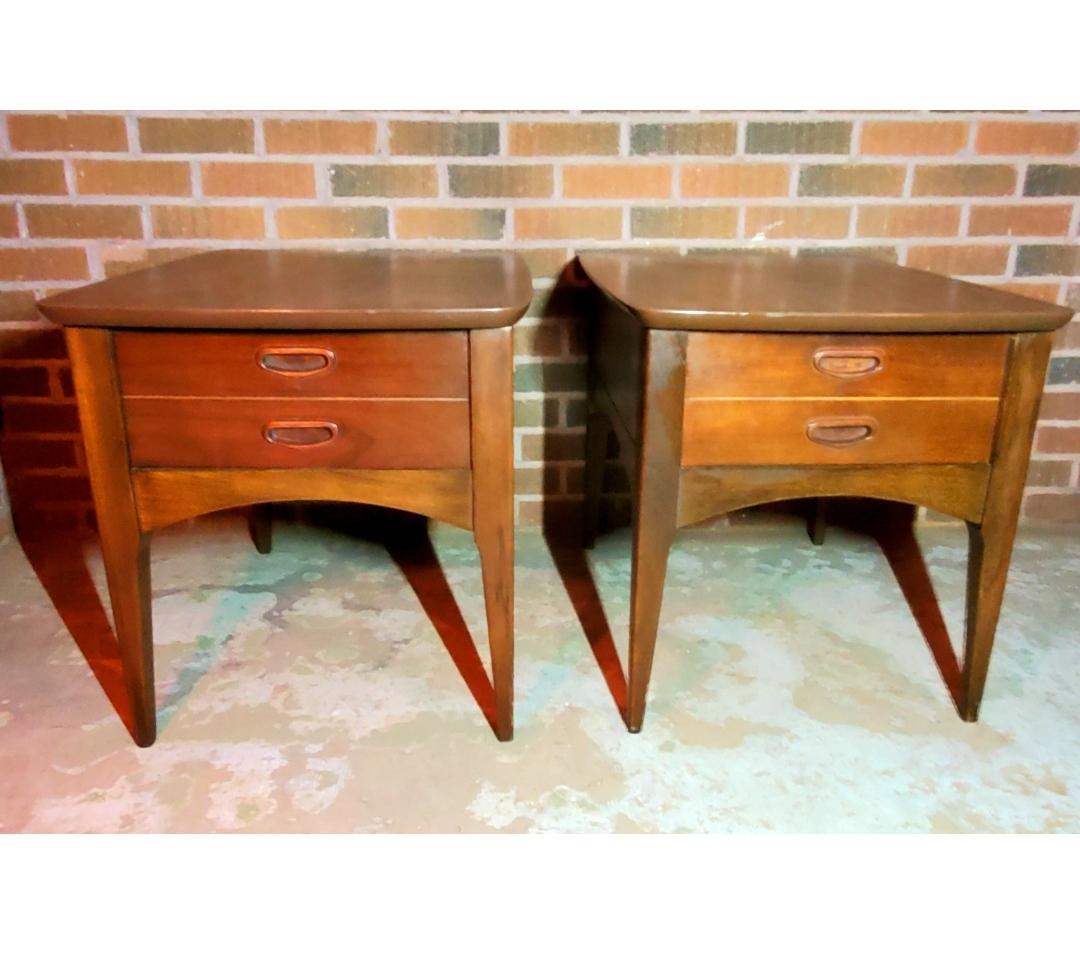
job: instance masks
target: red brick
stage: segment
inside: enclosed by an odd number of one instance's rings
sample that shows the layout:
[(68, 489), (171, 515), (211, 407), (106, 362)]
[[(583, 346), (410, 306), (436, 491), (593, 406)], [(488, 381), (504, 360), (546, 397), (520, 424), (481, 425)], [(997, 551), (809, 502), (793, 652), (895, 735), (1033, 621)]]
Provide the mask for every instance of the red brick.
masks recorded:
[(835, 197), (844, 196), (898, 196), (902, 193), (906, 174), (904, 166), (896, 164), (877, 164), (855, 163), (851, 164), (833, 164), (805, 165), (801, 168), (798, 183), (798, 195), (805, 196)]
[(1080, 425), (1075, 427), (1053, 426), (1042, 425), (1038, 428), (1035, 447), (1038, 452), (1051, 453), (1080, 454)]
[(84, 248), (49, 247), (45, 248), (0, 248), (0, 280), (34, 281), (39, 280), (89, 280), (89, 271)]
[(154, 235), (159, 238), (211, 238), (234, 239), (261, 239), (265, 233), (264, 213), (262, 206), (155, 206), (151, 209)]
[(396, 237), (403, 239), (443, 238), (454, 239), (502, 239), (505, 222), (505, 212), (499, 209), (446, 208), (431, 207), (401, 207), (394, 214)]
[(1001, 282), (993, 281), (980, 282), (996, 289), (1010, 292), (1034, 299), (1057, 303), (1058, 297), (1059, 285), (1055, 283), (1014, 281)]
[(1034, 520), (1058, 523), (1067, 523), (1080, 522), (1080, 491), (1058, 493), (1042, 492), (1032, 493), (1026, 497), (1023, 507), (1024, 516)]
[[(8, 361), (25, 360), (49, 360), (66, 358), (66, 352), (62, 329), (49, 323), (43, 323), (39, 326), (31, 328), (10, 328), (0, 327), (0, 359)], [(29, 295), (32, 303), (34, 297), (28, 292), (24, 292)]]
[(4, 429), (6, 433), (49, 434), (70, 434), (80, 431), (76, 405), (72, 403), (53, 404), (42, 402), (27, 402), (5, 399), (3, 403)]
[(27, 204), (24, 209), (30, 237), (57, 238), (119, 238), (138, 239), (144, 237), (139, 207), (124, 205)]
[(389, 126), (389, 144), (391, 154), (418, 156), (483, 156), (499, 154), (499, 124), (492, 122), (397, 121), (390, 121)]
[(620, 238), (622, 233), (622, 212), (619, 208), (579, 207), (531, 207), (515, 209), (514, 222), (515, 237), (519, 239), (594, 239), (611, 240)]
[(567, 198), (662, 198), (671, 196), (673, 172), (671, 165), (619, 164), (601, 165), (566, 165), (563, 170), (563, 195)]
[(48, 371), (42, 367), (32, 367), (0, 365), (0, 395), (7, 397), (48, 397), (50, 393)]
[(36, 505), (28, 501), (12, 499), (12, 510), (16, 526), (22, 540), (37, 539), (70, 538), (75, 535), (88, 533), (95, 530), (92, 511), (89, 507)]
[(1080, 124), (1033, 121), (987, 121), (979, 124), (976, 136), (976, 152), (982, 154), (1023, 155), (1053, 155), (1074, 153), (1080, 143)]
[(920, 165), (916, 167), (912, 189), (913, 196), (1002, 196), (1012, 194), (1016, 186), (1017, 172), (1014, 167), (1000, 164), (945, 164), (941, 165)]
[(254, 123), (251, 119), (211, 118), (149, 117), (138, 121), (141, 150), (148, 153), (251, 153), (254, 149)]
[[(34, 293), (30, 291), (20, 291), (0, 291), (0, 322), (7, 321), (18, 321), (35, 320), (37, 316)], [(4, 357), (4, 340), (0, 336), (0, 358)]]
[(8, 136), (12, 148), (18, 151), (124, 151), (129, 148), (124, 117), (116, 116), (73, 113), (69, 114), (8, 114)]
[(917, 245), (909, 248), (906, 266), (952, 275), (1001, 275), (1005, 270), (1008, 258), (1008, 247), (1003, 245)]
[(1068, 231), (1072, 210), (1071, 205), (1059, 204), (1041, 204), (1037, 205), (973, 205), (970, 212), (968, 233), (972, 236), (1039, 236), (1052, 237), (1065, 236)]
[(17, 237), (19, 232), (16, 209), (14, 205), (0, 205), (0, 237)]
[(544, 156), (595, 155), (613, 155), (619, 152), (619, 129), (617, 124), (594, 122), (540, 122), (536, 123), (511, 123), (509, 131), (509, 154), (514, 155)]
[(192, 194), (190, 164), (180, 161), (75, 160), (74, 165), (76, 180), (76, 190), (81, 194), (99, 194), (145, 196), (188, 196)]
[(63, 164), (60, 160), (0, 158), (0, 194), (13, 195), (62, 195), (68, 193)]
[(267, 153), (274, 154), (369, 154), (375, 150), (376, 126), (375, 121), (319, 120), (268, 120), (263, 121), (264, 137)]
[(906, 156), (955, 154), (965, 146), (968, 136), (968, 123), (956, 121), (868, 121), (863, 124), (859, 144), (859, 153), (866, 155), (887, 155)]
[(549, 432), (541, 434), (528, 434), (522, 436), (522, 460), (527, 462), (580, 461), (584, 456), (584, 433), (559, 433)]
[(10, 476), (32, 470), (55, 468), (73, 468), (77, 466), (74, 441), (64, 439), (34, 439), (5, 437), (0, 439), (0, 459), (2, 459), (5, 472)]
[(552, 197), (554, 179), (552, 166), (542, 164), (488, 165), (452, 165), (448, 168), (450, 195), (461, 197)]
[(956, 236), (959, 230), (961, 209), (958, 205), (918, 205), (885, 204), (861, 206), (858, 210), (856, 232), (859, 237), (895, 237), (899, 238), (922, 237)]
[(569, 259), (569, 251), (565, 248), (526, 248), (517, 252), (525, 261), (533, 278), (555, 278), (565, 269)]
[(387, 236), (387, 210), (382, 207), (356, 207), (340, 205), (333, 207), (316, 207), (310, 206), (281, 208), (276, 212), (278, 236), (285, 239), (349, 238), (378, 238)]
[(636, 237), (681, 239), (714, 238), (734, 238), (737, 232), (738, 212), (734, 206), (721, 207), (634, 207), (631, 211), (631, 234)]
[(314, 197), (315, 191), (314, 170), (310, 164), (305, 164), (242, 162), (234, 163), (210, 162), (201, 165), (203, 194), (209, 197), (218, 196), (271, 197)]
[(851, 210), (849, 206), (775, 206), (747, 207), (745, 213), (745, 235), (749, 238), (755, 238), (759, 235), (763, 238), (839, 238), (847, 236)]
[(519, 499), (516, 503), (516, 525), (523, 527), (537, 528), (544, 524), (546, 511), (550, 510), (550, 500), (536, 498), (527, 500)]
[(1080, 320), (1074, 319), (1059, 330), (1055, 339), (1055, 347), (1064, 348), (1080, 348)]
[(118, 247), (108, 247), (101, 249), (100, 253), (106, 278), (112, 278), (151, 266), (166, 263), (201, 253), (203, 249), (198, 247), (167, 248), (163, 247), (143, 248), (125, 244)]
[(563, 343), (561, 326), (555, 322), (535, 324), (531, 323), (519, 323), (513, 329), (513, 352), (515, 356), (526, 356), (551, 358), (559, 356), (562, 352)]
[[(435, 197), (438, 193), (438, 174), (435, 166), (427, 164), (336, 164), (330, 169), (332, 194), (338, 196), (389, 197)], [(451, 188), (453, 188), (453, 176), (451, 172)]]
[(44, 469), (33, 474), (24, 474), (15, 478), (12, 485), (14, 497), (16, 489), (28, 490), (34, 502), (61, 502), (90, 501), (91, 495), (88, 478), (83, 474), (61, 473), (62, 469), (55, 469), (47, 473)]
[(1080, 392), (1074, 391), (1046, 391), (1043, 395), (1039, 413), (1039, 420), (1073, 420), (1080, 421)]
[(687, 198), (722, 197), (737, 198), (756, 197), (788, 196), (791, 177), (791, 166), (783, 164), (729, 164), (683, 165), (680, 171), (680, 195)]
[(1074, 463), (1068, 460), (1032, 459), (1029, 464), (1026, 482), (1027, 487), (1068, 487), (1070, 482)]
[(703, 155), (734, 155), (737, 144), (737, 124), (733, 122), (706, 122), (702, 123), (635, 124), (631, 126), (630, 136), (631, 153), (637, 155), (690, 154)]

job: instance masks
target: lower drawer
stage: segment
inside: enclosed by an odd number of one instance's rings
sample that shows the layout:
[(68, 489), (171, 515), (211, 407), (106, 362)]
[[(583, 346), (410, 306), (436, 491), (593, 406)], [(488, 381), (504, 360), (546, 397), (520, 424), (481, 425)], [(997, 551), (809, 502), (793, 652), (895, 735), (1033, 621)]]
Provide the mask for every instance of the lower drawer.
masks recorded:
[(318, 467), (350, 468), (462, 468), (470, 465), (469, 402), (462, 400), (280, 400), (127, 398), (125, 408), (131, 463), (136, 467), (263, 468)]
[(749, 465), (955, 464), (986, 462), (990, 457), (998, 408), (997, 399), (949, 400), (864, 399), (845, 400), (687, 400), (684, 415), (682, 464), (686, 466)]

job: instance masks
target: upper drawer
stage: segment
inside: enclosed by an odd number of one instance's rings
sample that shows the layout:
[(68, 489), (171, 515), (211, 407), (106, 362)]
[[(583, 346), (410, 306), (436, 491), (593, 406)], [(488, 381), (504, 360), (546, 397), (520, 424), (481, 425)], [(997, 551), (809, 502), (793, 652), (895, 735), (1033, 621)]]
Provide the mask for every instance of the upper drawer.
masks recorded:
[(710, 333), (690, 333), (688, 340), (686, 398), (795, 397), (997, 397), (1001, 390), (1009, 336), (1001, 335), (954, 335), (888, 336)]
[(169, 333), (119, 332), (114, 336), (123, 395), (146, 397), (194, 396), (205, 397), (335, 397), (468, 398), (468, 334), (461, 332), (361, 333), (356, 334), (296, 333)]

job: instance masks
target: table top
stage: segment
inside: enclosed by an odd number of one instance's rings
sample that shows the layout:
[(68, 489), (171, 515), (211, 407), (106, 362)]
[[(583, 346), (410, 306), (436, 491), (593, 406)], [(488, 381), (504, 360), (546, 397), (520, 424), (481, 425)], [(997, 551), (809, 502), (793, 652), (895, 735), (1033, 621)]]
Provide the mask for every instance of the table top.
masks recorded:
[(532, 297), (531, 277), (525, 263), (515, 254), (499, 252), (446, 253), (421, 251), (342, 252), (302, 250), (225, 250), (204, 253), (56, 294), (37, 305), (45, 317), (59, 324), (104, 327), (149, 327), (221, 329), (432, 329), (500, 327), (512, 324), (523, 315)]
[(664, 329), (734, 331), (968, 332), (1052, 330), (1064, 324), (1073, 316), (1071, 309), (1006, 292), (872, 259), (841, 255), (789, 255), (751, 251), (681, 256), (672, 253), (641, 251), (637, 252), (589, 252), (580, 254), (580, 265), (596, 285), (636, 314), (645, 326)]

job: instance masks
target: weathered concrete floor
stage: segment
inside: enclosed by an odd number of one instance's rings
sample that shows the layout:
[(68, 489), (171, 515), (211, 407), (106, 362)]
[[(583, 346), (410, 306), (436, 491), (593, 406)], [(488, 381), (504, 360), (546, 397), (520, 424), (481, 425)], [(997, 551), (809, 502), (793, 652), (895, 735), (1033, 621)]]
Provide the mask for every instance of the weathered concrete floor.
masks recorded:
[[(873, 540), (836, 529), (815, 549), (799, 525), (683, 533), (672, 554), (645, 731), (629, 736), (615, 706), (622, 693), (610, 654), (625, 651), (629, 565), (627, 533), (608, 535), (590, 555), (595, 584), (566, 558), (561, 578), (539, 534), (518, 536), (517, 737), (509, 744), (496, 743), (479, 705), (490, 702), (462, 616), (487, 664), (479, 571), (470, 535), (440, 526), (432, 535), (441, 570), (421, 548), (394, 547), (320, 528), (280, 524), (271, 556), (255, 554), (239, 517), (222, 515), (167, 532), (155, 539), (153, 558), (160, 739), (151, 749), (135, 748), (82, 654), (115, 689), (107, 628), (75, 563), (39, 563), (40, 579), (12, 538), (0, 541), (0, 828), (4, 831), (697, 831), (1080, 831), (1080, 542), (1075, 533), (1026, 532), (1018, 542), (980, 724), (962, 724), (888, 564)], [(919, 533), (954, 641), (962, 615), (966, 542), (961, 529), (940, 526)], [(43, 578), (80, 640), (81, 652), (42, 585)], [(617, 646), (606, 643), (600, 599)], [(100, 586), (100, 563), (91, 552), (89, 569)], [(571, 596), (597, 647), (594, 656)]]

